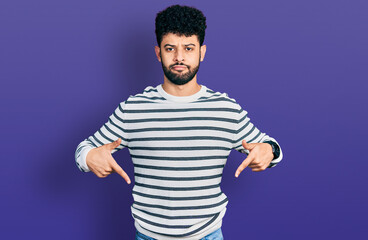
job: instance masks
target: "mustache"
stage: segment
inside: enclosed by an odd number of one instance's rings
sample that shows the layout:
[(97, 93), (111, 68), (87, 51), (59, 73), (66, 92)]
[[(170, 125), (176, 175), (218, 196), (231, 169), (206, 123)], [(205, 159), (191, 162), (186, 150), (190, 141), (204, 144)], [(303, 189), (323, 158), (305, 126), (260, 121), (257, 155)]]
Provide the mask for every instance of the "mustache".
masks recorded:
[(182, 63), (180, 63), (176, 64), (170, 65), (170, 69), (171, 68), (175, 66), (187, 66), (185, 67), (189, 68), (189, 66)]

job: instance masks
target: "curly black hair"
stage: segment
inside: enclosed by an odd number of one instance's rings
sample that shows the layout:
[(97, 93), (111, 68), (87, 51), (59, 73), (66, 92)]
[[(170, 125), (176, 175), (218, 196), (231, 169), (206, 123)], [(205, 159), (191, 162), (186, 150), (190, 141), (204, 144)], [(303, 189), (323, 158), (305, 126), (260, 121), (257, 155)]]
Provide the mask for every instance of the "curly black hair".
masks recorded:
[(158, 46), (160, 46), (162, 39), (165, 34), (172, 33), (177, 34), (180, 36), (184, 35), (187, 37), (194, 35), (197, 35), (201, 47), (203, 44), (205, 35), (206, 23), (206, 18), (203, 13), (199, 10), (193, 7), (177, 5), (172, 5), (161, 11), (157, 15), (155, 21), (155, 30)]

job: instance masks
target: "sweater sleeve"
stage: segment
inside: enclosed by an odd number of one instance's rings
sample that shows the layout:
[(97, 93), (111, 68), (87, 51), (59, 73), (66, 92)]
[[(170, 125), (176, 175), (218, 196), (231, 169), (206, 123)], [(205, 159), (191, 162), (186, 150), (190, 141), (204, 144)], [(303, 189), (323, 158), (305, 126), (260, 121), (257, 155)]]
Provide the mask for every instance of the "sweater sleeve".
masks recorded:
[(90, 150), (112, 142), (117, 140), (118, 138), (122, 138), (121, 144), (111, 152), (112, 154), (128, 146), (128, 140), (124, 120), (124, 110), (126, 101), (120, 103), (113, 113), (109, 116), (108, 121), (101, 126), (99, 130), (98, 130), (92, 135), (80, 142), (76, 149), (75, 154), (75, 160), (76, 164), (80, 171), (85, 172), (89, 172), (90, 170), (87, 165), (86, 160), (87, 155)]
[(242, 144), (242, 140), (246, 140), (247, 143), (261, 143), (267, 141), (271, 141), (277, 144), (280, 150), (280, 154), (277, 158), (273, 159), (268, 167), (269, 168), (275, 167), (283, 158), (283, 154), (280, 145), (276, 140), (265, 133), (261, 132), (250, 120), (248, 116), (248, 112), (241, 108), (240, 104), (236, 104), (238, 112), (237, 115), (237, 121), (236, 128), (233, 140), (233, 149), (243, 153), (249, 154), (249, 150), (245, 149)]

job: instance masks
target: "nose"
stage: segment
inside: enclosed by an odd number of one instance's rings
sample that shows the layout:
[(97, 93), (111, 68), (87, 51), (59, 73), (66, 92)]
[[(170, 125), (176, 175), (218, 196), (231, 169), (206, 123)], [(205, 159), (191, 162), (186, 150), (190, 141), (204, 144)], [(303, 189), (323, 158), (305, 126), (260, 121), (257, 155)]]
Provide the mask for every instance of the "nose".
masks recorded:
[(180, 62), (184, 61), (184, 58), (183, 51), (180, 49), (179, 48), (176, 52), (174, 61), (176, 62)]

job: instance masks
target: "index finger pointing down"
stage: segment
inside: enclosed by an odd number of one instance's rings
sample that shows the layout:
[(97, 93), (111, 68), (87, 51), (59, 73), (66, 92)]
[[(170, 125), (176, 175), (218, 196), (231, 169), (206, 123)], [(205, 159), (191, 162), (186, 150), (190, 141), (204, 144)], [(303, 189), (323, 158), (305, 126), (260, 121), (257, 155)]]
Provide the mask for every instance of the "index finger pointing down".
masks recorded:
[(126, 181), (129, 185), (131, 182), (129, 177), (123, 169), (117, 164), (115, 160), (112, 163), (112, 169), (126, 180)]
[(238, 168), (235, 174), (235, 177), (238, 177), (241, 172), (253, 161), (253, 158), (251, 158), (248, 156), (242, 163)]

